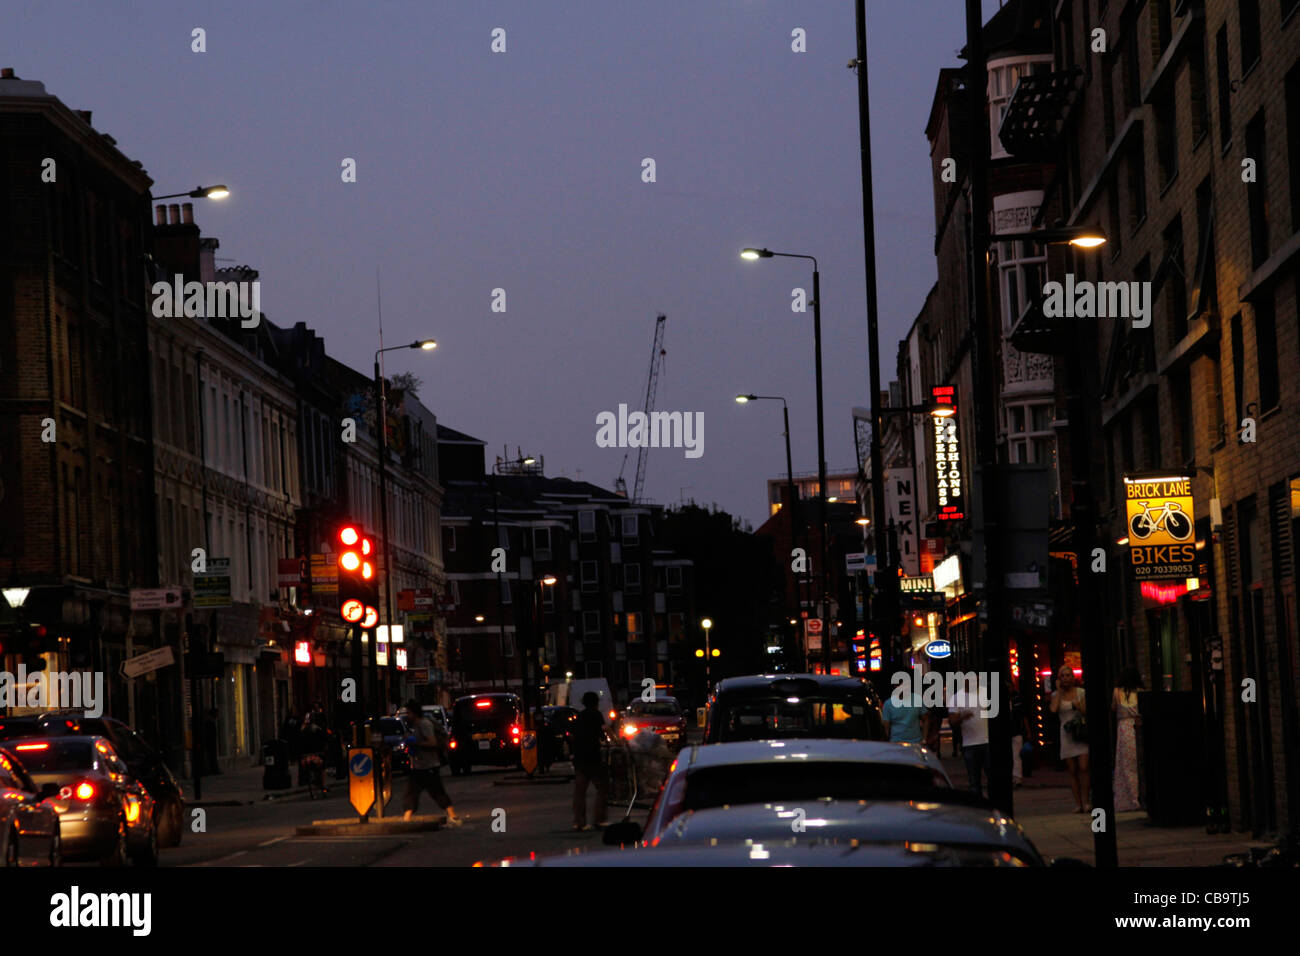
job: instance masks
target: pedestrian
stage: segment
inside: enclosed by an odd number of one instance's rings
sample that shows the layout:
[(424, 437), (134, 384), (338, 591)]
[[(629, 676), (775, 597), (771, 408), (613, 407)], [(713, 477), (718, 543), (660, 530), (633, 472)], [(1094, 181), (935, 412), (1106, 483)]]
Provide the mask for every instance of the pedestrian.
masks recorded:
[(948, 717), (950, 725), (954, 727), (954, 737), (960, 729), (962, 741), (962, 754), (968, 774), (968, 786), (971, 792), (977, 796), (983, 797), (983, 778), (989, 774), (989, 750), (988, 717), (981, 712), (978, 697), (969, 693), (967, 689), (960, 689), (955, 692), (948, 706)]
[(218, 713), (217, 708), (210, 708), (207, 712), (202, 728), (202, 743), (204, 772), (209, 775), (218, 775), (222, 773), (218, 761), (218, 740), (219, 736)]
[(308, 713), (299, 736), (299, 786), (307, 785), (314, 797), (314, 790), (318, 785), (323, 795), (329, 793), (323, 781), (324, 754), (327, 748), (327, 739), (323, 730), (316, 721), (316, 716)]
[(1027, 734), (1027, 722), (1021, 696), (1009, 680), (1004, 680), (1003, 685), (1004, 699), (1009, 701), (1012, 731), (1012, 776), (1013, 788), (1020, 786), (1023, 778), (1022, 752)]
[(601, 745), (606, 736), (603, 716), (599, 708), (599, 696), (592, 690), (582, 696), (583, 709), (576, 718), (572, 741), (572, 761), (574, 769), (573, 829), (583, 831), (590, 829), (586, 822), (586, 796), (589, 784), (594, 783), (596, 788), (595, 826), (602, 828), (605, 824), (609, 786), (608, 773), (601, 756)]
[(299, 753), (299, 737), (301, 725), (296, 709), (291, 708), (281, 726), (279, 737), (287, 743), (290, 759), (296, 760)]
[(882, 706), (882, 721), (890, 742), (922, 745), (925, 740), (922, 729), (922, 720), (924, 713), (921, 703), (921, 695), (915, 694), (903, 704), (896, 703), (894, 694), (890, 694)]
[(1140, 810), (1136, 728), (1142, 723), (1137, 704), (1137, 690), (1143, 686), (1137, 667), (1129, 666), (1122, 670), (1118, 684), (1113, 693), (1112, 706), (1117, 718), (1115, 771), (1113, 789), (1114, 808), (1115, 812)]
[(1075, 813), (1083, 813), (1091, 810), (1089, 799), (1089, 749), (1087, 741), (1085, 689), (1077, 685), (1072, 668), (1067, 665), (1061, 667), (1058, 676), (1058, 687), (1051, 697), (1050, 710), (1060, 717), (1060, 737), (1059, 750), (1061, 759), (1066, 761), (1070, 779), (1071, 791), (1076, 803)]
[(464, 820), (456, 815), (452, 802), (441, 781), (440, 770), (447, 746), (447, 733), (425, 715), (419, 700), (411, 699), (406, 704), (408, 721), (413, 729), (413, 738), (409, 746), (411, 767), (407, 780), (403, 820), (411, 821), (417, 808), (421, 791), (426, 791), (446, 813), (445, 825), (452, 828), (461, 826)]

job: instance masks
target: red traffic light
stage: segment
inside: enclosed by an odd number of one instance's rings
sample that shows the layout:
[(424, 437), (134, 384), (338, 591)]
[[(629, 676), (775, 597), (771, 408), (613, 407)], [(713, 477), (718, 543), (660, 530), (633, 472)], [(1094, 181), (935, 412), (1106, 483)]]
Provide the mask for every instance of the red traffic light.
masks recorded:
[(355, 545), (361, 537), (360, 531), (357, 527), (350, 525), (346, 525), (339, 531), (338, 536), (340, 543), (347, 547)]

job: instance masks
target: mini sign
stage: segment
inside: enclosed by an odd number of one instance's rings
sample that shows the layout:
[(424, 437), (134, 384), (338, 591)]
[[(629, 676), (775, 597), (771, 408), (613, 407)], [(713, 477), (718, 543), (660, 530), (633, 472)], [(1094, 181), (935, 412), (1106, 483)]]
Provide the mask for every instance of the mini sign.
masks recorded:
[(915, 592), (932, 592), (935, 590), (932, 574), (912, 577), (904, 577), (899, 579), (900, 591), (904, 593)]
[(964, 486), (961, 474), (961, 455), (957, 429), (957, 404), (955, 386), (937, 386), (932, 389), (931, 425), (933, 436), (933, 470), (935, 475), (936, 517), (940, 520), (958, 520), (964, 518)]
[(925, 646), (925, 652), (931, 659), (942, 659), (951, 656), (951, 644), (946, 640), (936, 640), (929, 643)]
[(1136, 578), (1144, 580), (1192, 577), (1196, 575), (1196, 556), (1194, 536), (1194, 502), (1191, 476), (1137, 477), (1125, 476), (1126, 512), (1131, 564)]

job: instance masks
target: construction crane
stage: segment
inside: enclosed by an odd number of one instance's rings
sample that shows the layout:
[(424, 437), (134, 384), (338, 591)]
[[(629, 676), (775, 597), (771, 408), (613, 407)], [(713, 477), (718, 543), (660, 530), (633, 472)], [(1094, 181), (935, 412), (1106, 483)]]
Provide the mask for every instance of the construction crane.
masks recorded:
[(616, 493), (625, 498), (628, 498), (628, 489), (623, 474), (627, 465), (628, 454), (625, 453), (619, 473), (615, 481), (615, 487)]
[[(648, 378), (644, 411), (648, 425), (656, 396), (659, 372), (666, 352), (663, 347), (663, 340), (666, 316), (658, 315), (656, 322)], [(647, 460), (648, 445), (643, 443), (638, 452), (637, 466), (632, 499), (633, 503), (641, 501)]]

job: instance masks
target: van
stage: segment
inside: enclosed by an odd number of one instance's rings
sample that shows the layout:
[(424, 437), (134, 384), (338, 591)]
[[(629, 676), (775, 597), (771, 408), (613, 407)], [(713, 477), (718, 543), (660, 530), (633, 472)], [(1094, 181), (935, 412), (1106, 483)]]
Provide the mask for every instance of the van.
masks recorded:
[(551, 684), (548, 689), (547, 702), (549, 706), (568, 706), (580, 712), (583, 708), (582, 699), (585, 693), (592, 691), (596, 692), (600, 699), (598, 706), (607, 725), (616, 720), (618, 715), (617, 708), (611, 691), (605, 678), (586, 678)]

